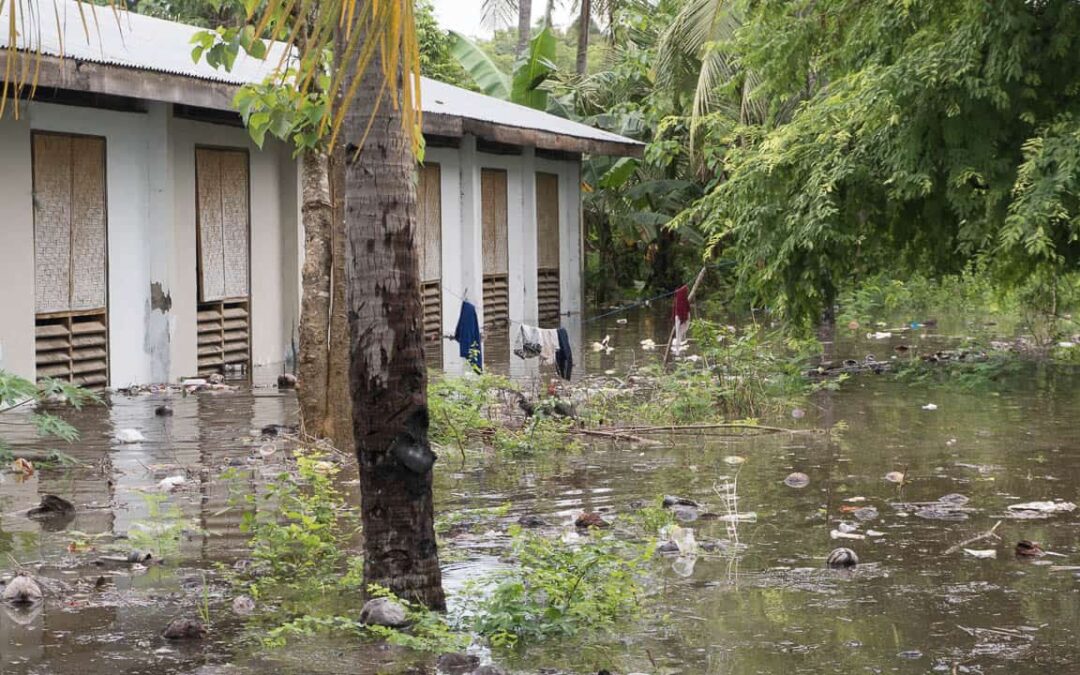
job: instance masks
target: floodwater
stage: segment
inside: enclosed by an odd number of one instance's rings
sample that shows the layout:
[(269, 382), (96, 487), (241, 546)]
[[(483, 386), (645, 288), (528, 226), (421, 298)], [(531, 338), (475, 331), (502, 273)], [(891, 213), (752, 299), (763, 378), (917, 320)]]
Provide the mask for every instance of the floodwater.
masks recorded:
[[(685, 561), (657, 556), (643, 613), (616, 634), (581, 642), (558, 642), (495, 658), (518, 673), (666, 673), (1080, 673), (1080, 577), (1069, 566), (1080, 565), (1080, 510), (1031, 520), (1010, 516), (1007, 505), (1038, 500), (1080, 500), (1080, 371), (1073, 367), (1027, 364), (996, 382), (973, 391), (866, 374), (811, 398), (804, 417), (768, 421), (795, 429), (846, 424), (839, 436), (804, 434), (721, 440), (681, 436), (665, 446), (636, 448), (600, 444), (583, 452), (525, 459), (472, 459), (463, 468), (455, 456), (437, 463), (437, 508), (442, 515), (512, 504), (507, 517), (481, 519), (471, 528), (457, 528), (441, 549), (449, 592), (499, 565), (508, 526), (523, 514), (538, 514), (553, 524), (553, 537), (583, 509), (615, 514), (633, 512), (632, 502), (674, 493), (723, 510), (714, 486), (737, 477), (738, 511), (756, 513), (756, 520), (732, 527), (717, 521), (692, 522), (698, 540), (738, 540), (738, 546), (698, 557), (689, 575)], [(293, 422), (296, 398), (266, 385), (234, 393), (170, 396), (173, 417), (153, 415), (164, 395), (111, 396), (111, 405), (63, 414), (83, 431), (83, 441), (63, 449), (85, 466), (44, 470), (23, 481), (8, 473), (0, 483), (0, 552), (52, 579), (44, 606), (29, 614), (0, 608), (0, 673), (398, 673), (425, 661), (370, 645), (325, 638), (271, 651), (236, 646), (242, 625), (213, 590), (214, 633), (193, 646), (169, 644), (158, 635), (172, 617), (193, 614), (217, 563), (230, 564), (245, 553), (239, 514), (230, 507), (230, 490), (254, 488), (280, 467), (282, 444), (256, 439), (263, 425)], [(154, 527), (174, 505), (185, 530), (178, 550), (166, 551), (164, 565), (98, 567), (88, 546), (126, 545), (118, 536)], [(627, 325), (588, 325), (587, 341), (611, 334), (614, 354), (582, 353), (585, 371), (621, 370), (657, 355), (630, 349), (644, 336), (663, 343), (667, 329), (662, 319), (640, 313)], [(58, 494), (76, 503), (79, 515), (58, 531), (47, 531), (23, 514), (45, 494)], [(854, 548), (863, 564), (851, 572), (825, 570), (824, 557), (837, 545)], [(890, 352), (892, 344), (845, 338), (835, 346), (840, 357)], [(994, 526), (1002, 540), (977, 542), (970, 549), (997, 551), (993, 560), (945, 550)], [(969, 500), (947, 520), (920, 505), (954, 493)], [(1015, 558), (1012, 546), (1023, 538), (1061, 555), (1032, 560)], [(43, 447), (25, 431), (4, 425), (4, 438), (17, 447)], [(137, 428), (147, 437), (142, 443), (121, 446), (109, 438), (121, 428)], [(247, 481), (230, 487), (215, 479), (226, 466), (235, 466)], [(808, 474), (807, 488), (788, 488), (783, 478), (796, 471)], [(160, 492), (158, 482), (177, 475), (185, 481), (175, 492)], [(889, 471), (907, 471), (903, 488), (884, 479)], [(859, 522), (853, 510), (873, 506), (878, 517)], [(852, 524), (865, 539), (833, 539)]]

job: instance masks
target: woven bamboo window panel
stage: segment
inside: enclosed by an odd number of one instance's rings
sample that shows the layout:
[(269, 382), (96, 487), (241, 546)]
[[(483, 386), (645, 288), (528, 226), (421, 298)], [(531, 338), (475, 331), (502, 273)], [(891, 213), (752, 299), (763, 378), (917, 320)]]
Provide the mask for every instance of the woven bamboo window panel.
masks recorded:
[(506, 329), (509, 325), (508, 243), (507, 235), (508, 227), (507, 172), (502, 170), (481, 169), (481, 194), (484, 325), (486, 329)]
[(559, 237), (560, 223), (559, 181), (557, 175), (537, 172), (536, 178), (537, 236), (537, 278), (538, 320), (541, 328), (558, 328), (560, 321), (560, 241)]
[(425, 340), (429, 342), (436, 342), (440, 341), (442, 314), (441, 271), (442, 216), (441, 211), (441, 170), (439, 164), (429, 164), (419, 167), (418, 196), (418, 230), (416, 234), (416, 243), (419, 254), (419, 262), (423, 308), (423, 324)]
[(249, 240), (250, 225), (249, 208), (249, 159), (246, 151), (198, 148), (196, 152), (197, 224), (199, 259), (199, 298), (197, 322), (198, 371), (200, 375), (219, 373), (230, 375), (246, 374), (250, 363)]
[(103, 138), (34, 132), (32, 139), (35, 260), (36, 360), (38, 376), (62, 379), (93, 388), (105, 387), (108, 378), (107, 299), (107, 234), (105, 164), (105, 142)]
[(205, 302), (247, 297), (249, 273), (249, 234), (250, 230), (248, 156), (244, 150), (196, 149), (197, 212), (200, 277), (200, 300)]

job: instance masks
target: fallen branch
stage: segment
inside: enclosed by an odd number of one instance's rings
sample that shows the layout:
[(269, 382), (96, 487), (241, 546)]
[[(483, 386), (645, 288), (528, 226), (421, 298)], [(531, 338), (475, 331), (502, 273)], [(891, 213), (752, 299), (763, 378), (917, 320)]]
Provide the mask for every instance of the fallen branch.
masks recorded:
[(977, 542), (987, 539), (994, 538), (992, 539), (1001, 540), (996, 534), (997, 528), (1003, 523), (999, 519), (990, 530), (971, 538), (965, 540), (945, 550), (943, 555), (950, 555)]
[(614, 440), (620, 440), (649, 445), (659, 445), (657, 441), (639, 436), (619, 431), (579, 428), (569, 429), (569, 433), (591, 436), (608, 438)]
[(676, 433), (684, 431), (704, 431), (716, 429), (739, 429), (759, 431), (767, 433), (787, 433), (791, 434), (808, 433), (826, 433), (820, 429), (810, 429), (802, 430), (747, 423), (732, 422), (728, 423), (692, 424), (683, 425), (623, 427), (621, 431), (637, 433)]

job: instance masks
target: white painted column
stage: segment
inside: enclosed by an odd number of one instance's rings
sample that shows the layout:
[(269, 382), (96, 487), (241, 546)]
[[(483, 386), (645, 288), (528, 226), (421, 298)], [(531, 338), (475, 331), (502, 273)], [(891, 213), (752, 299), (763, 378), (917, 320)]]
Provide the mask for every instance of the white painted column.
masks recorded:
[(574, 374), (584, 374), (584, 344), (582, 318), (584, 306), (584, 262), (583, 253), (584, 237), (581, 186), (581, 161), (570, 162), (560, 162), (563, 166), (559, 172), (560, 206), (561, 211), (560, 224), (560, 270), (560, 288), (561, 324), (567, 331), (575, 357)]
[[(528, 273), (526, 268), (529, 264), (526, 252), (530, 243), (526, 234), (527, 227), (530, 217), (525, 208), (524, 187), (525, 182), (521, 159), (516, 157), (505, 157), (503, 162), (493, 166), (506, 169), (507, 175), (507, 240), (508, 262), (508, 309), (511, 327), (523, 320), (527, 311), (525, 286)], [(531, 216), (533, 231), (535, 231), (535, 207)]]
[(158, 140), (147, 144), (147, 169), (149, 180), (146, 223), (148, 223), (145, 255), (148, 265), (150, 287), (146, 310), (144, 347), (148, 356), (149, 382), (164, 383), (171, 380), (171, 345), (176, 323), (172, 310), (172, 285), (175, 274), (175, 243), (172, 162), (173, 151), (170, 141), (171, 105), (156, 102), (148, 107), (148, 135)]
[(0, 202), (3, 206), (3, 221), (0, 227), (0, 270), (4, 271), (0, 284), (0, 312), (3, 318), (0, 322), (0, 368), (31, 380), (35, 379), (35, 291), (33, 209), (30, 125), (25, 118), (15, 122), (8, 112), (0, 122), (0, 191)]
[[(461, 158), (458, 149), (430, 148), (425, 151), (425, 161), (438, 164), (440, 168), (441, 262), (440, 290), (442, 301), (440, 336), (451, 335), (457, 324), (464, 287), (461, 279), (463, 247), (462, 234), (462, 212), (463, 192)], [(440, 342), (445, 370), (458, 373), (463, 372), (458, 343), (441, 337)]]
[[(467, 134), (461, 140), (459, 152), (460, 166), (461, 210), (456, 234), (453, 230), (455, 223), (444, 218), (444, 243), (455, 237), (460, 243), (459, 256), (453, 260), (444, 259), (444, 287), (469, 300), (476, 307), (479, 323), (483, 326), (483, 301), (482, 282), (483, 276), (481, 170), (476, 148), (476, 137)], [(450, 343), (453, 348), (452, 357), (444, 361), (448, 373), (459, 374), (467, 371), (464, 360), (459, 357), (456, 343)], [(448, 325), (451, 333), (457, 321), (457, 311)], [(456, 278), (456, 287), (445, 284)], [(459, 300), (450, 296), (457, 305)]]
[(523, 287), (522, 308), (520, 319), (524, 322), (534, 326), (538, 323), (538, 277), (537, 273), (538, 259), (538, 250), (535, 149), (530, 147), (524, 149), (522, 160), (522, 244), (520, 266), (523, 271)]

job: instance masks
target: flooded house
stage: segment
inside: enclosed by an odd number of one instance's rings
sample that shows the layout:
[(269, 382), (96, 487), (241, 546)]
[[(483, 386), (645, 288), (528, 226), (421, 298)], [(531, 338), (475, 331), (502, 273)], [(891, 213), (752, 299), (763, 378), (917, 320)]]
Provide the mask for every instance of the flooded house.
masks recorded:
[[(35, 68), (37, 87), (32, 100), (10, 101), (0, 125), (0, 318), (0, 368), (28, 377), (52, 376), (95, 387), (119, 387), (219, 372), (248, 376), (261, 367), (279, 370), (295, 356), (303, 246), (298, 162), (290, 146), (270, 139), (260, 149), (250, 139), (231, 103), (240, 85), (262, 81), (270, 65), (241, 56), (230, 73), (192, 62), (190, 41), (197, 28), (99, 6), (88, 37), (74, 0), (23, 2), (34, 22), (21, 32), (20, 56), (0, 51), (0, 68)], [(474, 302), (484, 328), (494, 334), (520, 322), (541, 326), (565, 325), (579, 345), (582, 293), (581, 160), (583, 154), (639, 155), (643, 146), (633, 140), (551, 115), (427, 79), (422, 84), (423, 129), (428, 150), (418, 172), (418, 229), (427, 345), (450, 370), (458, 367), (457, 346), (443, 337), (455, 327), (462, 298)], [(7, 26), (9, 5), (3, 5), (0, 22)]]

